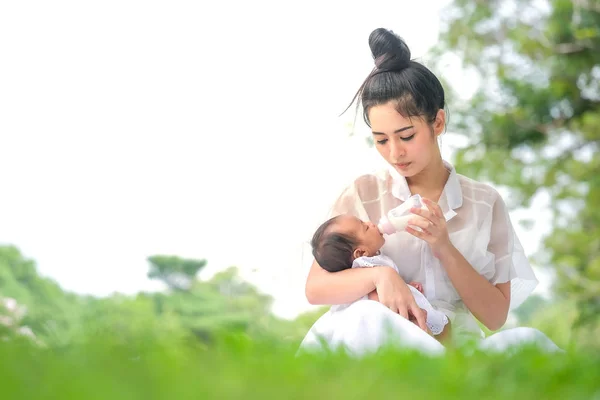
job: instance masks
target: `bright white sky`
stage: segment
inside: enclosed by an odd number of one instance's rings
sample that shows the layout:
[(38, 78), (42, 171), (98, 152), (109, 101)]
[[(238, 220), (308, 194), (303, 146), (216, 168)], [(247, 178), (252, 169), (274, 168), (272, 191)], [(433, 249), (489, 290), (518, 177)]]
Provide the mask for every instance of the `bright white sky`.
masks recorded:
[[(40, 272), (58, 281), (66, 289), (89, 294), (132, 293), (158, 287), (146, 279), (146, 257), (161, 253), (209, 260), (202, 277), (236, 264), (245, 278), (276, 298), (274, 312), (287, 318), (309, 308), (303, 290), (308, 264), (306, 242), (341, 189), (357, 175), (381, 164), (375, 151), (367, 147), (363, 136), (348, 137), (351, 114), (338, 118), (373, 65), (366, 40), (375, 27), (389, 27), (404, 37), (415, 56), (427, 58), (427, 50), (437, 42), (440, 0), (405, 1), (317, 2), (236, 1), (228, 2), (106, 0), (94, 3), (75, 1), (3, 2), (0, 6), (0, 172), (2, 187), (0, 206), (0, 243), (12, 243), (37, 262)], [(544, 225), (527, 234), (517, 226), (527, 253), (537, 250)], [(444, 75), (467, 91), (470, 83), (450, 65)], [(444, 140), (444, 157), (449, 157), (455, 139), (450, 134)]]

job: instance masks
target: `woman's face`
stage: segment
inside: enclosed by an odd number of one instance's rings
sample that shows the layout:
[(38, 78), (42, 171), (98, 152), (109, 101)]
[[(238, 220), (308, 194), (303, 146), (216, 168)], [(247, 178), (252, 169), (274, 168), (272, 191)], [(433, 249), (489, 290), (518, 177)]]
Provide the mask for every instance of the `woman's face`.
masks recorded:
[(445, 115), (443, 110), (439, 110), (436, 119), (432, 125), (427, 123), (420, 117), (405, 118), (397, 111), (392, 101), (382, 105), (375, 106), (370, 109), (368, 115), (375, 145), (381, 156), (397, 170), (403, 177), (410, 177), (417, 174), (427, 167), (434, 157), (440, 157), (439, 149), (436, 139), (438, 135), (442, 133), (445, 122)]

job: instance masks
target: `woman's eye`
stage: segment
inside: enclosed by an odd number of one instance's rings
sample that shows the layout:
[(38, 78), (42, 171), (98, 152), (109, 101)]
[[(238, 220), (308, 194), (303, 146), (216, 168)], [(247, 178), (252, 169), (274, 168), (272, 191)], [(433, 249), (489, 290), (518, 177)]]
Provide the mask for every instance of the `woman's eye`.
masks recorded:
[(414, 133), (413, 135), (406, 137), (401, 137), (401, 140), (405, 141), (409, 141), (412, 140), (413, 136), (414, 138)]
[(382, 145), (386, 143), (388, 140), (389, 139), (381, 139), (383, 140), (378, 140), (377, 143), (378, 144)]

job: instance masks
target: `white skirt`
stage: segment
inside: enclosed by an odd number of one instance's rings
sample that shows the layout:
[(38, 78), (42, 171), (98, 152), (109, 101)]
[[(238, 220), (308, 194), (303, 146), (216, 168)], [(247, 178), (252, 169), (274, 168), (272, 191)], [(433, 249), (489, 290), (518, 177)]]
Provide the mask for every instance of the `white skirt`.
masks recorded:
[[(308, 351), (321, 350), (327, 348), (334, 350), (343, 347), (350, 355), (359, 356), (376, 351), (384, 346), (415, 349), (430, 355), (439, 355), (445, 353), (445, 347), (433, 337), (422, 330), (415, 324), (389, 309), (380, 303), (372, 300), (360, 300), (339, 311), (329, 311), (319, 318), (311, 328), (300, 345), (299, 351)], [(479, 348), (483, 350), (502, 352), (526, 344), (536, 345), (548, 352), (563, 351), (545, 335), (536, 329), (520, 327), (498, 332), (486, 338), (479, 339)]]

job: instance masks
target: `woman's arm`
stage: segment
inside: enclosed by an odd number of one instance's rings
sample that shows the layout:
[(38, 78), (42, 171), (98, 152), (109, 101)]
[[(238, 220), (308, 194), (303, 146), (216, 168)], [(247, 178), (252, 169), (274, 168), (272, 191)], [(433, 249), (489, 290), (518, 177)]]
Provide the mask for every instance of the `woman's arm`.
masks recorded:
[(314, 260), (306, 282), (305, 291), (306, 297), (310, 304), (316, 305), (329, 304), (340, 304), (352, 302), (376, 289), (380, 301), (384, 306), (408, 319), (409, 315), (413, 315), (421, 329), (426, 330), (425, 316), (417, 304), (408, 286), (395, 270), (386, 266), (367, 268), (353, 268), (336, 272), (328, 272), (321, 268)]
[(313, 261), (306, 283), (305, 290), (306, 297), (310, 304), (316, 305), (337, 304), (342, 304), (354, 301), (375, 290), (378, 277), (378, 270), (382, 267), (366, 268), (351, 268), (341, 271), (332, 273), (321, 268), (317, 262)]
[(420, 227), (424, 231), (420, 232), (410, 227), (406, 228), (408, 232), (428, 242), (434, 254), (440, 261), (455, 288), (465, 304), (475, 317), (491, 330), (496, 330), (502, 327), (506, 321), (510, 304), (510, 282), (494, 285), (476, 271), (464, 257), (453, 245), (449, 239), (445, 219), (442, 211), (436, 203), (428, 199), (423, 199), (429, 210), (411, 209), (412, 212), (424, 218), (413, 218), (408, 224)]
[[(308, 302), (315, 305), (328, 304), (342, 304), (352, 302), (376, 290), (381, 304), (408, 319), (409, 314), (415, 316), (421, 329), (426, 330), (425, 317), (422, 311), (417, 305), (407, 285), (395, 270), (386, 266), (367, 268), (354, 268), (332, 273), (325, 270), (314, 260), (305, 285), (305, 294)], [(357, 187), (358, 181), (344, 190), (335, 203), (330, 213), (330, 217), (346, 213), (353, 215), (365, 221), (369, 219)], [(368, 178), (362, 182), (364, 192), (371, 192), (376, 193), (378, 189), (377, 180)]]
[(438, 256), (452, 283), (465, 304), (475, 317), (485, 325), (489, 330), (496, 330), (501, 328), (506, 321), (510, 303), (510, 282), (501, 283), (494, 286), (483, 276), (477, 272), (454, 246), (450, 245), (447, 249), (441, 249)]

